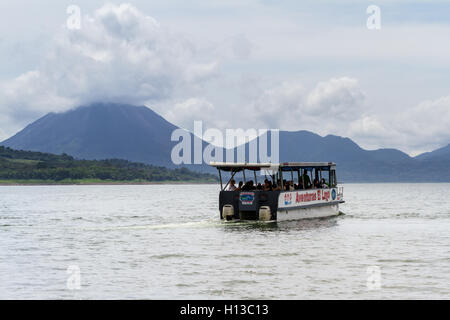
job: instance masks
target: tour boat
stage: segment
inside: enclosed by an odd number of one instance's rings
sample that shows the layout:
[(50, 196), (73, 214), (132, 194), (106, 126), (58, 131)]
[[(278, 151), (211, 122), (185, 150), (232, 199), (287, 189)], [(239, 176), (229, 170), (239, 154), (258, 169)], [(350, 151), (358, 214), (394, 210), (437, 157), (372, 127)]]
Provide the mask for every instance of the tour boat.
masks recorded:
[[(221, 190), (219, 197), (220, 218), (227, 221), (236, 220), (280, 221), (335, 216), (339, 214), (339, 204), (344, 202), (343, 197), (343, 187), (337, 185), (336, 170), (336, 164), (331, 162), (289, 162), (277, 164), (267, 163), (246, 163), (213, 162), (209, 164), (218, 169)], [(238, 182), (238, 173), (242, 173), (243, 188), (239, 189)], [(224, 187), (222, 179), (226, 176), (228, 181)], [(221, 173), (226, 172), (224, 177)], [(234, 186), (231, 181), (235, 181)]]

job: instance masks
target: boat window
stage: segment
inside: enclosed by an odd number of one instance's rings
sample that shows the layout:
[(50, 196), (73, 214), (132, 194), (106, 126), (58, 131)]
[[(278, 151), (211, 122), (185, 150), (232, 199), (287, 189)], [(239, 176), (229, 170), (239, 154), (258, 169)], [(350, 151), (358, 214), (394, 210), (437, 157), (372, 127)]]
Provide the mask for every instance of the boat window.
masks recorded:
[(325, 182), (324, 183), (323, 188), (328, 188), (330, 185), (330, 171), (326, 170), (327, 171), (322, 171), (321, 174), (321, 181)]
[[(328, 166), (324, 165), (295, 165), (286, 164), (283, 166), (277, 166), (277, 170), (263, 170), (258, 166), (233, 166), (223, 168), (226, 175), (222, 176), (221, 168), (218, 167), (221, 189), (231, 191), (235, 186), (237, 191), (267, 191), (271, 190), (278, 191), (288, 191), (301, 190), (315, 188), (324, 188), (335, 187), (337, 183), (335, 164), (331, 163)], [(230, 185), (232, 179), (234, 180), (234, 184)]]
[(336, 173), (334, 169), (333, 169), (331, 170), (330, 171), (330, 187), (335, 187), (337, 184)]

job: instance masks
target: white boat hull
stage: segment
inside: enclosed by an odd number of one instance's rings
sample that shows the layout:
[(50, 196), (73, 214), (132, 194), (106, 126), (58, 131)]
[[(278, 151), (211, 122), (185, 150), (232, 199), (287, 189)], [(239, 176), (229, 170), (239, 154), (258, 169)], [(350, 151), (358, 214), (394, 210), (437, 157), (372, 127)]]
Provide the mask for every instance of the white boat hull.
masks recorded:
[(337, 216), (339, 213), (339, 204), (338, 203), (334, 204), (327, 205), (314, 207), (300, 208), (293, 208), (289, 210), (281, 208), (278, 209), (277, 214), (277, 221), (284, 221), (305, 219), (318, 218), (328, 217), (333, 216)]
[(284, 192), (280, 193), (278, 201), (277, 217), (276, 220), (279, 221), (294, 220), (335, 216), (339, 214), (339, 203), (343, 203), (343, 187), (338, 188), (314, 189)]

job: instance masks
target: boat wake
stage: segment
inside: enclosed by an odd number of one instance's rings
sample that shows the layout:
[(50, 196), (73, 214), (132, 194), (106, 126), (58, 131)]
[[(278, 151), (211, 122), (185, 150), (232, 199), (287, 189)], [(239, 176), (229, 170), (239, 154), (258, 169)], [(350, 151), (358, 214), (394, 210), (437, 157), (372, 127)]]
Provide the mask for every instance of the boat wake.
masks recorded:
[(249, 221), (235, 220), (233, 221), (203, 220), (201, 221), (197, 221), (178, 223), (157, 224), (149, 225), (139, 225), (117, 226), (100, 227), (88, 228), (83, 228), (84, 231), (105, 231), (128, 230), (138, 230), (142, 229), (149, 230), (168, 229), (187, 228), (207, 228), (216, 227), (239, 226), (243, 226), (267, 224), (275, 223), (275, 221), (268, 221), (264, 222), (258, 221)]
[(215, 224), (220, 224), (216, 221), (210, 220), (206, 220), (202, 221), (193, 222), (175, 223), (159, 224), (149, 225), (139, 225), (119, 226), (115, 226), (95, 228), (84, 228), (83, 230), (88, 231), (92, 231), (125, 230), (132, 230), (145, 229), (149, 230), (156, 229), (170, 229), (181, 228), (204, 227), (209, 227)]

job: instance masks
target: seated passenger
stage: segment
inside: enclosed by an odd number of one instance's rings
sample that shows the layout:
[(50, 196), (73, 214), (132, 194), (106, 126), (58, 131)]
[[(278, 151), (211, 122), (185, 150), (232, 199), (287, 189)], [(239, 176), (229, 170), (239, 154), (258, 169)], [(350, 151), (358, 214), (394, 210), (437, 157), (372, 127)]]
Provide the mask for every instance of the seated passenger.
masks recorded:
[(322, 188), (329, 188), (329, 187), (324, 178), (321, 179), (321, 184)]
[(265, 181), (264, 188), (265, 191), (273, 191), (273, 189), (272, 182), (266, 179)]
[(256, 189), (259, 190), (263, 190), (263, 185), (262, 187), (261, 183), (258, 183)]
[(284, 180), (283, 187), (284, 185), (284, 190), (287, 191), (291, 191), (291, 181), (288, 181)]
[(283, 187), (284, 192), (285, 191), (289, 191), (289, 187), (288, 183), (284, 178), (283, 180), (283, 185), (282, 183)]
[(313, 186), (314, 184), (314, 188), (321, 188), (321, 186), (318, 179), (314, 179)]
[(237, 186), (236, 191), (241, 191), (243, 186), (243, 182), (241, 181), (239, 181), (238, 188)]
[(251, 180), (247, 182), (246, 182), (242, 189), (244, 191), (248, 191), (255, 190), (255, 188), (252, 180)]
[(264, 183), (263, 189), (266, 191), (270, 190), (269, 189), (269, 181), (270, 180), (266, 179), (265, 178)]
[(231, 179), (230, 183), (226, 190), (227, 191), (234, 191), (236, 190), (235, 181), (234, 179)]
[(295, 190), (294, 183), (292, 180), (288, 182), (288, 189), (289, 191), (293, 191)]

